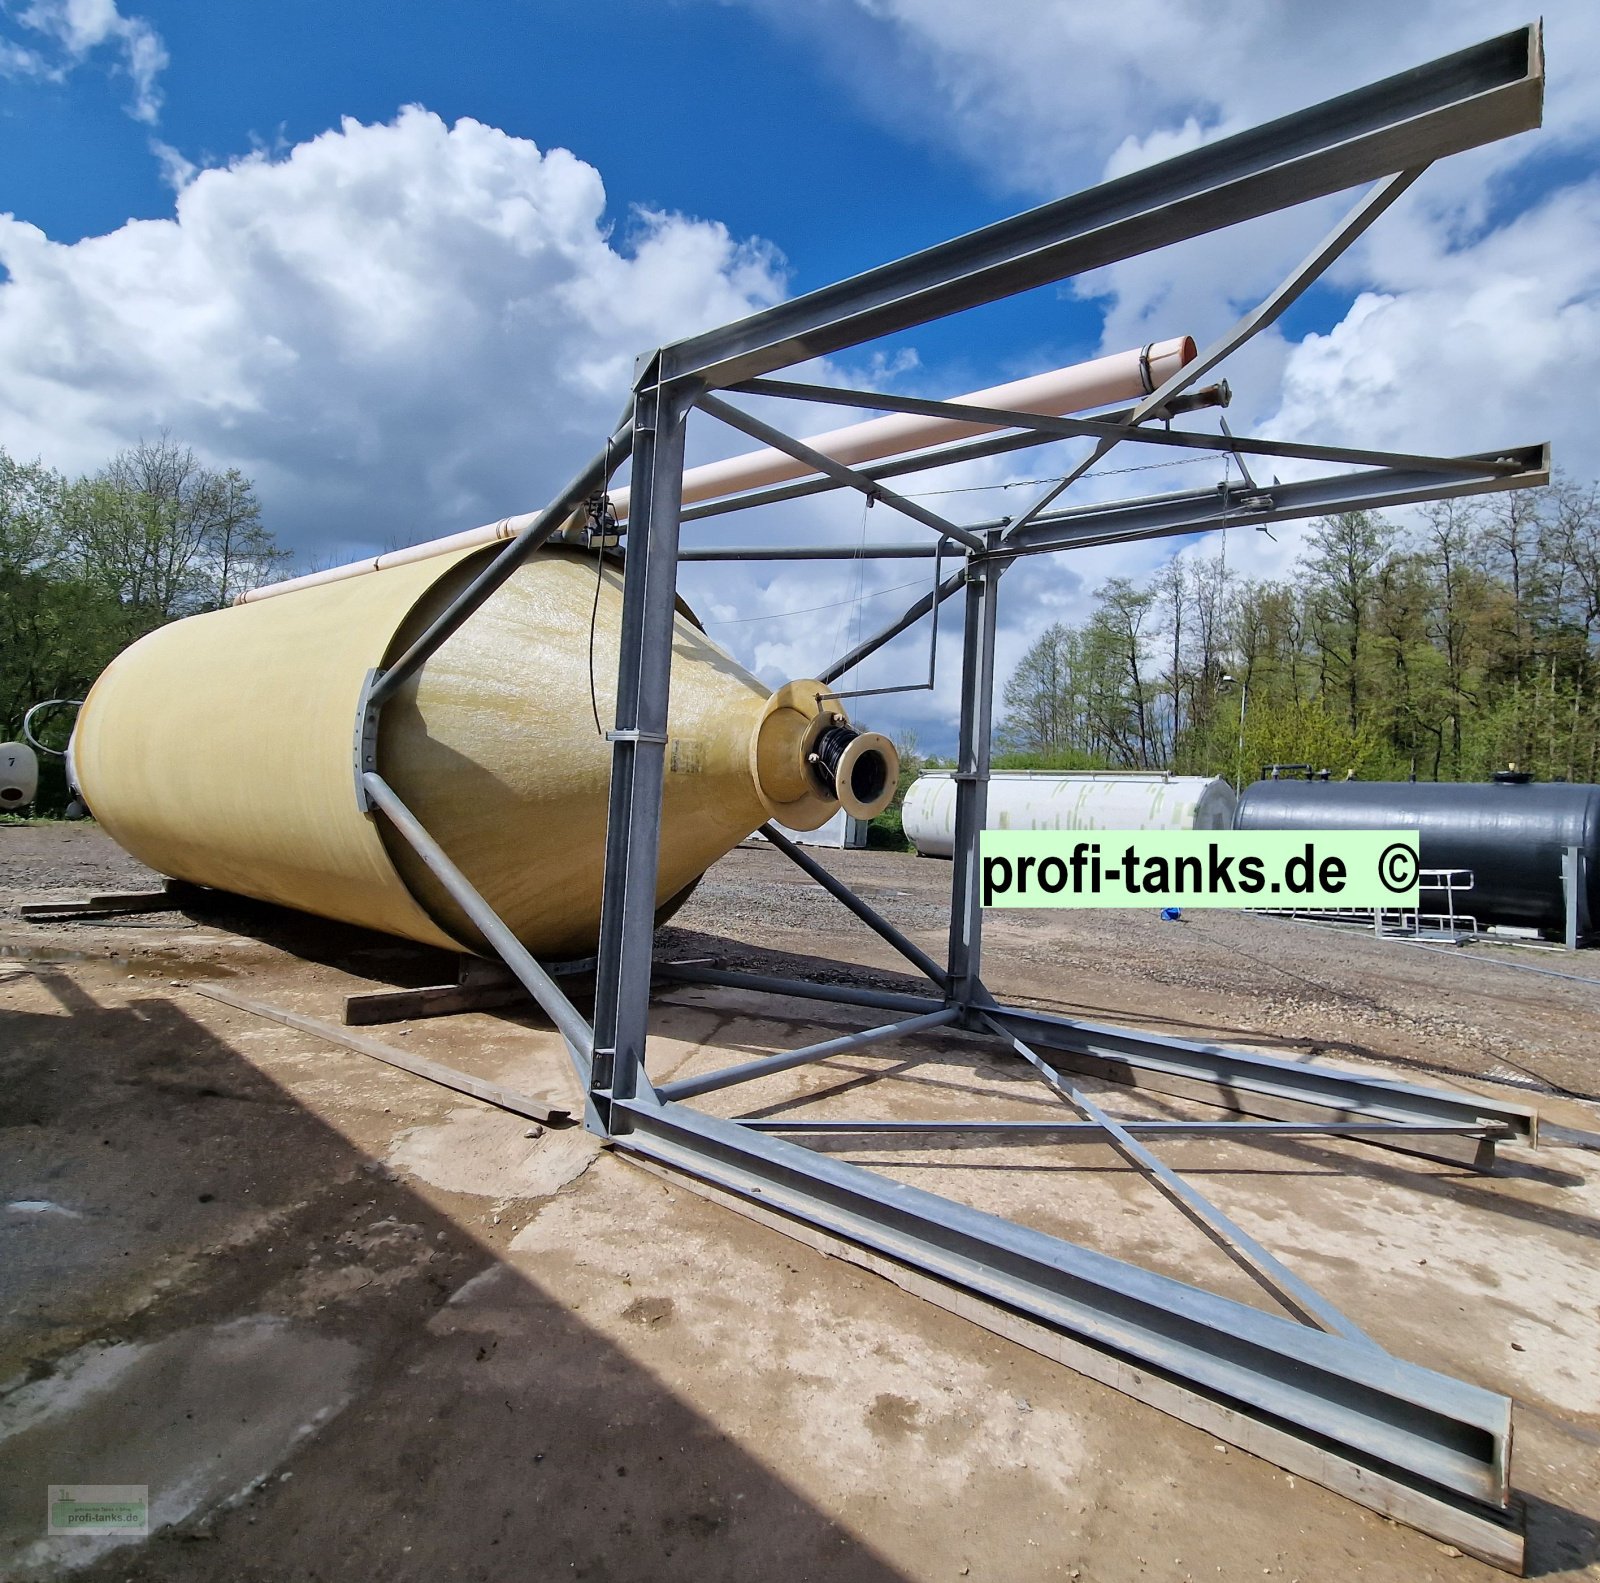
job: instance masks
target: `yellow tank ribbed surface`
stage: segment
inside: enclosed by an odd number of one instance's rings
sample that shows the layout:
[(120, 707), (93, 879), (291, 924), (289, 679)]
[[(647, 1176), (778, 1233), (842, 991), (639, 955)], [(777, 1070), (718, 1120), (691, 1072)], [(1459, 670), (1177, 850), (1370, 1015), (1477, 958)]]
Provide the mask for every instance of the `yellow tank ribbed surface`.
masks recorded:
[[(520, 571), (431, 657), (417, 683), (401, 691), (385, 708), (379, 742), (379, 771), (534, 954), (560, 958), (591, 951), (598, 931), (612, 747), (603, 732), (614, 722), (621, 604), (621, 572), (605, 566), (597, 611), (595, 558), (560, 551), (541, 555)], [(681, 614), (677, 620), (657, 896), (665, 902), (766, 819), (751, 772), (750, 745), (769, 693)], [(476, 937), (431, 875), (397, 838), (389, 846), (406, 879), (431, 912), (464, 940)], [(420, 606), (399, 643), (421, 629), (476, 564), (442, 581)], [(590, 612), (595, 614), (591, 699)]]
[[(474, 551), (374, 573), (176, 622), (133, 644), (100, 677), (81, 713), (74, 741), (75, 770), (91, 810), (120, 845), (157, 871), (445, 947), (481, 944), (434, 879), (382, 820), (359, 811), (354, 784), (354, 732), (364, 676), (392, 659), (494, 551)], [(598, 581), (594, 557), (557, 549), (530, 558), (384, 708), (378, 739), (378, 769), (530, 951), (549, 958), (590, 951), (598, 932), (609, 777), (621, 607), (621, 571), (607, 564)], [(773, 738), (796, 744), (805, 720), (787, 711), (774, 723), (768, 691), (680, 613), (676, 628), (658, 898), (666, 902), (770, 816), (757, 787), (756, 759), (771, 758)], [(790, 824), (819, 824), (838, 805), (812, 795), (781, 813)]]
[(118, 656), (99, 678), (79, 714), (73, 741), (74, 768), (92, 813), (122, 848), (160, 873), (447, 947), (453, 944), (400, 884), (376, 826), (356, 806), (353, 733), (362, 684), (419, 598), (447, 568), (421, 563), (272, 600), (191, 617), (155, 630)]

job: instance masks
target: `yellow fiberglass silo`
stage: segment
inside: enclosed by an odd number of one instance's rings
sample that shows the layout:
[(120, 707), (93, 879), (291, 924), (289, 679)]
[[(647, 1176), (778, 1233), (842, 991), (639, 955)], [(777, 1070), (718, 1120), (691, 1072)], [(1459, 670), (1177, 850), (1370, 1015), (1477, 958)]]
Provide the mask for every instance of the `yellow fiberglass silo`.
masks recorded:
[[(96, 683), (77, 719), (71, 771), (92, 813), (123, 849), (162, 874), (452, 949), (484, 950), (482, 938), (383, 817), (362, 812), (355, 785), (355, 732), (365, 678), (404, 649), (495, 552), (495, 547), (438, 556), (184, 619), (150, 633), (115, 659)], [(597, 939), (612, 748), (603, 731), (613, 718), (622, 599), (620, 568), (575, 550), (546, 549), (531, 557), (433, 655), (381, 711), (377, 769), (530, 952), (549, 959), (587, 955)], [(893, 745), (875, 734), (855, 734), (820, 682), (793, 682), (773, 694), (711, 641), (681, 605), (676, 622), (657, 897), (664, 906), (680, 895), (717, 859), (770, 818), (797, 829), (819, 826), (842, 805), (867, 818), (889, 802), (899, 769)]]

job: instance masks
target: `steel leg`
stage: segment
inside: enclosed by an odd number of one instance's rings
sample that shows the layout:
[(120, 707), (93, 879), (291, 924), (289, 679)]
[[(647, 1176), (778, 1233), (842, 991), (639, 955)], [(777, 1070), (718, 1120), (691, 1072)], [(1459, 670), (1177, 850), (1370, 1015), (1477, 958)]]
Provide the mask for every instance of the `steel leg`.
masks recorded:
[[(955, 1002), (969, 1009), (978, 998), (987, 998), (980, 980), (982, 911), (979, 836), (986, 819), (994, 679), (998, 562), (975, 560), (968, 563), (963, 650), (962, 683), (948, 965), (949, 993)], [(999, 541), (997, 532), (987, 535), (990, 549)]]
[(693, 396), (690, 387), (662, 385), (653, 360), (636, 386), (633, 463), (616, 709), (596, 985), (595, 1047), (586, 1124), (604, 1136), (614, 1130), (613, 1100), (651, 1091), (644, 1070), (671, 671), (679, 517), (686, 420)]

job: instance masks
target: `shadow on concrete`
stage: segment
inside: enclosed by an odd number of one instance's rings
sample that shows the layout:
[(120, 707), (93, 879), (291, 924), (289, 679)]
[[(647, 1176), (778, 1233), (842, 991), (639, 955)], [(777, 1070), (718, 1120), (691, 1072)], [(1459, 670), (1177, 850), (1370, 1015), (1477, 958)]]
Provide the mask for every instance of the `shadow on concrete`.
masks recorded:
[(271, 948), (363, 978), (402, 988), (452, 982), (456, 976), (456, 954), (286, 907), (224, 892), (184, 887), (181, 914), (192, 921), (252, 939)]
[[(64, 972), (33, 970), (54, 1005), (9, 1015), (0, 1064), (0, 1173), (7, 1203), (53, 1206), (5, 1215), (0, 1263), (0, 1379), (47, 1381), (58, 1364), (89, 1344), (150, 1348), (176, 1337), (230, 1335), (266, 1315), (277, 1328), (348, 1344), (359, 1352), (351, 1399), (232, 1506), (194, 1514), (73, 1574), (91, 1580), (477, 1579), (487, 1583), (550, 1576), (597, 1579), (820, 1578), (889, 1583), (902, 1575), (617, 1347), (514, 1270), (166, 998), (102, 1007)], [(103, 1429), (75, 1440), (69, 1412), (13, 1434), (0, 1457), (0, 1512), (19, 1513), (0, 1567), (42, 1535), (46, 1483), (147, 1483)], [(174, 1466), (199, 1474), (258, 1408), (243, 1395), (199, 1432), (178, 1413), (163, 1445)], [(469, 1280), (495, 1268), (495, 1336), (455, 1317), (474, 1310), (451, 1302)]]

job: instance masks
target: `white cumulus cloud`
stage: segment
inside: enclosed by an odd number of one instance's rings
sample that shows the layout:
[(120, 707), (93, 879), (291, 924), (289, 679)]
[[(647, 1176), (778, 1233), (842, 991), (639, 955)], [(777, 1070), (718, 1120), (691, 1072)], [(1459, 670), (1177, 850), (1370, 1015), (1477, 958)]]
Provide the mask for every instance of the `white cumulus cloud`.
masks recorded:
[(1287, 113), (1545, 16), (1552, 92), (1548, 125), (1564, 141), (1590, 136), (1600, 124), (1600, 103), (1588, 85), (1600, 35), (1600, 11), (1587, 0), (1554, 0), (1537, 7), (1520, 0), (1420, 0), (1399, 9), (1386, 0), (1347, 0), (1343, 5), (1217, 5), (1211, 0), (1126, 0), (1114, 7), (1062, 4), (1057, 0), (1014, 0), (982, 7), (965, 0), (818, 0), (802, 8), (773, 0), (745, 0), (774, 24), (806, 40), (878, 116), (906, 135), (937, 142), (964, 155), (998, 190), (1052, 196)]
[(61, 81), (103, 47), (113, 48), (133, 88), (128, 113), (143, 123), (154, 125), (159, 118), (162, 101), (158, 78), (170, 61), (162, 38), (145, 18), (121, 15), (115, 0), (33, 0), (17, 18), (37, 42), (33, 45), (0, 36), (0, 76)]
[(466, 119), (449, 126), (425, 109), (407, 108), (389, 125), (344, 124), (276, 158), (261, 153), (188, 177), (170, 220), (131, 221), (113, 233), (64, 246), (18, 218), (0, 219), (0, 364), (8, 370), (0, 407), (0, 445), (71, 470), (95, 467), (119, 446), (165, 427), (215, 461), (236, 464), (257, 478), (273, 524), (300, 550), (335, 556), (457, 529), (536, 505), (586, 459), (615, 420), (639, 351), (765, 305), (780, 293), (779, 260), (764, 244), (738, 242), (719, 224), (659, 213), (636, 214), (613, 236), (599, 173), (576, 157)]

